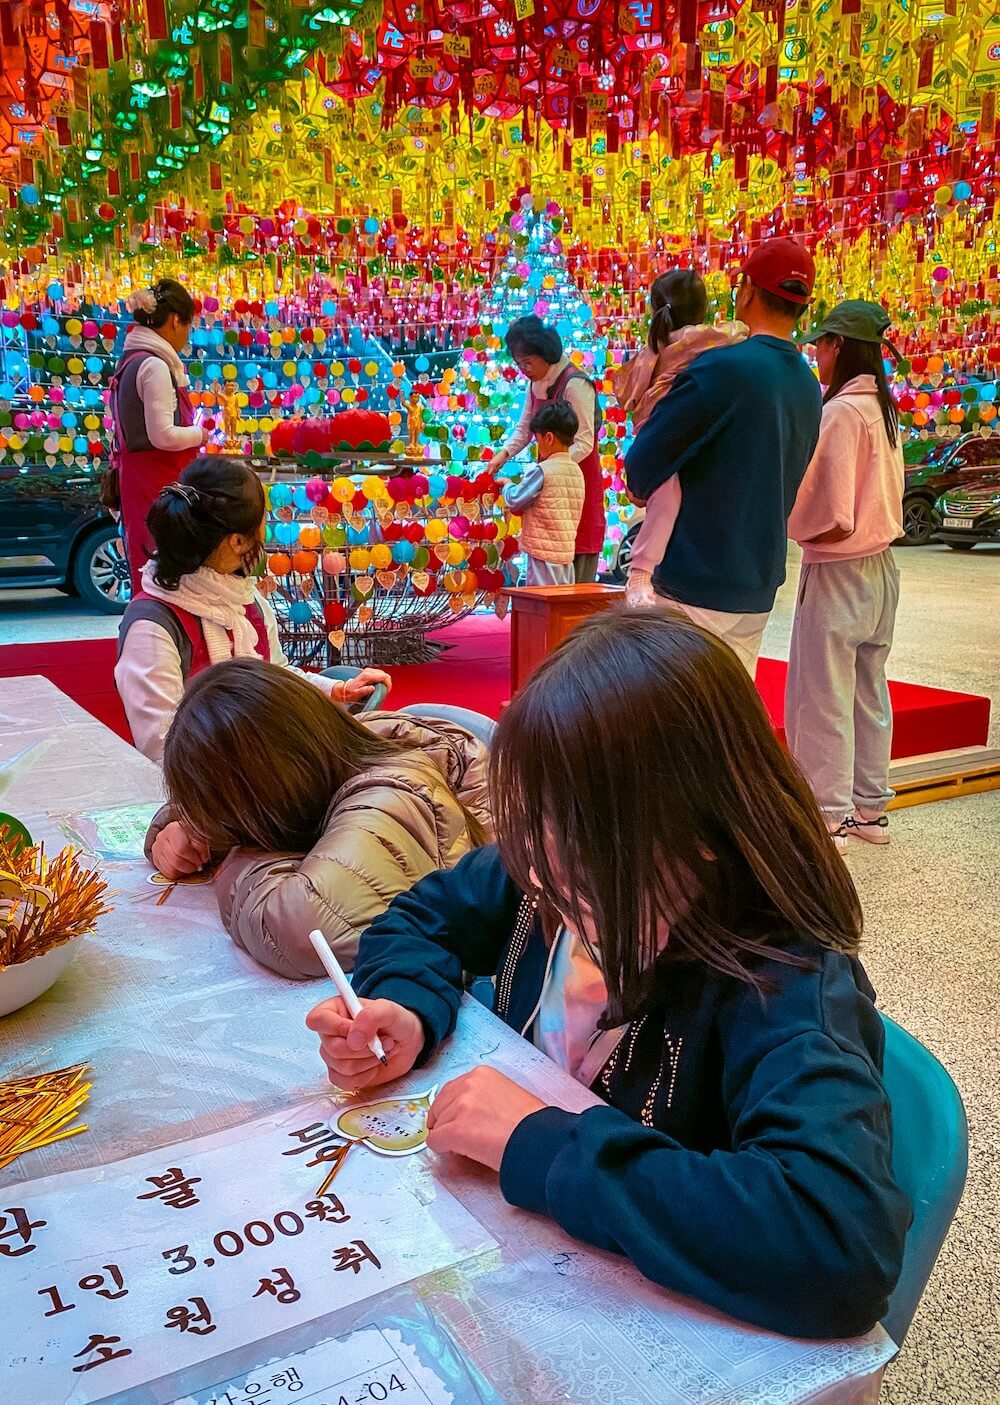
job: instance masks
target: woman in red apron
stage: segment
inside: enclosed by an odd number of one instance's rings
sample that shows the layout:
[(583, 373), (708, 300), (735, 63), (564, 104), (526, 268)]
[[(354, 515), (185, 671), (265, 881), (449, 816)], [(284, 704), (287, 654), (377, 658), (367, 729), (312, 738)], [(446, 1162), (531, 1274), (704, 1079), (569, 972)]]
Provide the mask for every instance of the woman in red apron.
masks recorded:
[(185, 288), (174, 280), (163, 279), (151, 289), (135, 293), (130, 301), (136, 326), (129, 327), (123, 353), (110, 384), (110, 409), (114, 424), (113, 466), (117, 467), (123, 537), (131, 572), (133, 595), (140, 591), (142, 570), (149, 555), (145, 519), (152, 503), (166, 484), (175, 481), (207, 440), (208, 432), (195, 425), (193, 408), (187, 390), (188, 381), (179, 354), (187, 345), (195, 312), (194, 302)]
[(532, 315), (520, 318), (510, 325), (505, 338), (508, 350), (517, 367), (530, 383), (518, 425), (491, 461), (490, 468), (495, 472), (532, 442), (530, 424), (535, 412), (547, 400), (565, 400), (573, 407), (580, 425), (569, 452), (583, 473), (585, 488), (584, 505), (577, 533), (574, 575), (576, 583), (595, 581), (605, 535), (604, 487), (597, 446), (601, 417), (596, 388), (583, 372), (575, 367), (564, 353), (561, 337), (555, 328), (543, 324), (540, 318)]

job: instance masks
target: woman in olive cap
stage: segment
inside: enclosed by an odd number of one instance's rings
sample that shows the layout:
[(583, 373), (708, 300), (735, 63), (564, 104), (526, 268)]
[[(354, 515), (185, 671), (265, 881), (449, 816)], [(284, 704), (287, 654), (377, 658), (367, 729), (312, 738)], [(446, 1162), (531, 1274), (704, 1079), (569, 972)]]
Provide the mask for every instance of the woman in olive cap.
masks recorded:
[(810, 783), (838, 847), (846, 847), (848, 835), (880, 845), (889, 841), (886, 807), (893, 794), (888, 784), (892, 720), (885, 665), (891, 646), (900, 582), (890, 546), (902, 533), (903, 454), (897, 410), (887, 383), (882, 349), (889, 318), (881, 306), (860, 299), (840, 302), (812, 334), (820, 380), (826, 388), (819, 443), (803, 480), (788, 525), (789, 535), (803, 547), (803, 561), (791, 643), (786, 695), (786, 736), (794, 756)]

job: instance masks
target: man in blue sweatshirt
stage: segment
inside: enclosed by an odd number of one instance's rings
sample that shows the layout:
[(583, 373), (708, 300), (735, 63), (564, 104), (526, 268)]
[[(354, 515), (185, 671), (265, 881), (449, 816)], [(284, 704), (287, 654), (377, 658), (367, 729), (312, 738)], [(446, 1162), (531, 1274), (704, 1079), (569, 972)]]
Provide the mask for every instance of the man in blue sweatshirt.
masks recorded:
[(653, 576), (657, 593), (730, 644), (753, 676), (764, 630), (777, 590), (785, 579), (786, 523), (818, 439), (822, 404), (820, 387), (791, 337), (810, 299), (816, 271), (809, 251), (794, 239), (767, 240), (744, 262), (735, 315), (750, 328), (746, 342), (701, 354), (678, 377), (671, 391), (656, 404), (625, 459), (628, 490), (641, 501), (677, 473), (683, 488), (681, 509), (663, 560)]

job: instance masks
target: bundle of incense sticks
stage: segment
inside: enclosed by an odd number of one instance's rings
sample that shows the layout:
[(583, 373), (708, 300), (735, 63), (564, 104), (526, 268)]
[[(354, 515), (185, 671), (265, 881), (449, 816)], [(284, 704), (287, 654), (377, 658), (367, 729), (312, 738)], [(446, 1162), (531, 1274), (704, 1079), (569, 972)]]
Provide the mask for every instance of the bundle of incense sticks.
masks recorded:
[(96, 870), (87, 870), (80, 864), (72, 847), (68, 846), (51, 861), (46, 856), (43, 845), (27, 847), (9, 842), (5, 829), (0, 832), (0, 970), (45, 954), (65, 942), (77, 939), (93, 929), (97, 919), (111, 910), (105, 901), (107, 885)]
[(88, 1069), (87, 1064), (79, 1064), (52, 1072), (21, 1077), (0, 1083), (0, 1171), (22, 1154), (87, 1130), (85, 1123), (71, 1128), (66, 1125), (75, 1118), (88, 1096), (92, 1083), (82, 1081)]

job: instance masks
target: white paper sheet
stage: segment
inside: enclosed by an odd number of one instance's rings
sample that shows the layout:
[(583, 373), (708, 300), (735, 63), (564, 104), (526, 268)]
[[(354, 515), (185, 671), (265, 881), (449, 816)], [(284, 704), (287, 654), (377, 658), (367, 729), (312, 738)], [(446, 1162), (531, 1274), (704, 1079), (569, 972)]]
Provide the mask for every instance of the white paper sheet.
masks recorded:
[(173, 1401), (171, 1405), (294, 1405), (298, 1402), (312, 1401), (315, 1405), (373, 1405), (387, 1401), (397, 1405), (455, 1405), (455, 1395), (395, 1329), (376, 1325), (284, 1358)]
[(0, 1293), (4, 1314), (0, 1378), (23, 1401), (83, 1405), (327, 1314), (494, 1247), (497, 1241), (434, 1179), (426, 1156), (391, 1159), (354, 1147), (326, 1197), (316, 1197), (325, 1175), (324, 1150), (335, 1144), (329, 1128), (332, 1101), (322, 1098), (203, 1139), (165, 1146), (149, 1154), (0, 1191)]

